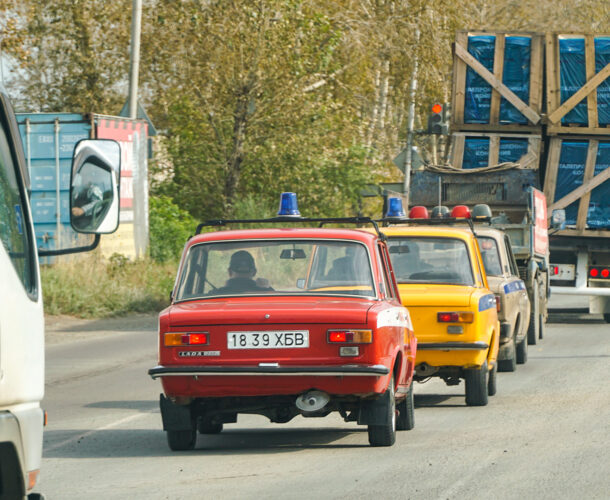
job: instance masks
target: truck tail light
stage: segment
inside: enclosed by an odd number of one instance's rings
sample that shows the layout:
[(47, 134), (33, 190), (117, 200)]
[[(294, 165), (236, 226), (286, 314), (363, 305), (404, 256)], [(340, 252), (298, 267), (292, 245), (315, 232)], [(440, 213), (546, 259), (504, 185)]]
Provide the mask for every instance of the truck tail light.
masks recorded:
[(593, 278), (597, 278), (608, 279), (610, 276), (610, 268), (606, 267), (591, 267), (589, 270), (589, 277)]
[(438, 312), (437, 315), (437, 321), (443, 323), (472, 323), (474, 320), (474, 314), (471, 312)]
[(203, 345), (208, 344), (209, 336), (207, 332), (199, 332), (197, 333), (166, 333), (164, 336), (164, 345), (169, 347), (170, 346), (174, 346)]
[(497, 312), (500, 312), (501, 310), (501, 298), (499, 296), (495, 296), (496, 304), (496, 308)]
[(332, 330), (328, 330), (327, 337), (329, 343), (372, 343), (372, 330), (335, 329), (334, 329)]

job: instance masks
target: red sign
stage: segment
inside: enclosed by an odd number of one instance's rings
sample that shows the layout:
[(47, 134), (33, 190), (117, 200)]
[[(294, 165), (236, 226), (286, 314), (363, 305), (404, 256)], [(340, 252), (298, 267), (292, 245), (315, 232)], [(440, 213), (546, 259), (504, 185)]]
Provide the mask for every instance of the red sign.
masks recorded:
[(544, 193), (533, 188), (534, 223), (534, 253), (543, 255), (547, 255), (548, 250), (547, 211), (546, 200)]

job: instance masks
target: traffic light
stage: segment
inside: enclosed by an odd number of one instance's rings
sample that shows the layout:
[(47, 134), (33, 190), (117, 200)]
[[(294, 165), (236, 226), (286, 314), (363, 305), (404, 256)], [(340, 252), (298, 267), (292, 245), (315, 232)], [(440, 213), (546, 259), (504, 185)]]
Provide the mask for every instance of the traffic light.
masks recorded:
[(449, 135), (449, 105), (436, 103), (432, 106), (431, 111), (428, 117), (428, 133), (436, 135)]

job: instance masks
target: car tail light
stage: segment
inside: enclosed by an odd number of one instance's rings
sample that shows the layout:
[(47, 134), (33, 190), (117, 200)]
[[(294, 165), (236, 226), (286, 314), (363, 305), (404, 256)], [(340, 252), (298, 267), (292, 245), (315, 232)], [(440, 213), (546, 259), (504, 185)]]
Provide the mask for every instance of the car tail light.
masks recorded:
[(358, 330), (348, 329), (342, 330), (336, 329), (338, 330), (328, 330), (327, 334), (328, 342), (331, 343), (372, 343), (372, 330)]
[(474, 319), (474, 314), (471, 312), (438, 312), (437, 315), (437, 321), (443, 323), (472, 323)]
[(166, 333), (164, 337), (164, 346), (174, 346), (197, 345), (203, 345), (208, 344), (209, 338), (209, 334), (206, 332), (200, 332), (196, 333)]

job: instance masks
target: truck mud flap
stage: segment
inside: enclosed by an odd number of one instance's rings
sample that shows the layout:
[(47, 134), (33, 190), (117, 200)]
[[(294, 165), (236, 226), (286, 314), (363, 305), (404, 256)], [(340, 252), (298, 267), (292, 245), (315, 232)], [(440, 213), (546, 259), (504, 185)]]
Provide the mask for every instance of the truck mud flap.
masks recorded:
[(160, 396), (160, 408), (164, 431), (168, 431), (191, 430), (193, 427), (190, 406), (176, 405), (162, 394)]

